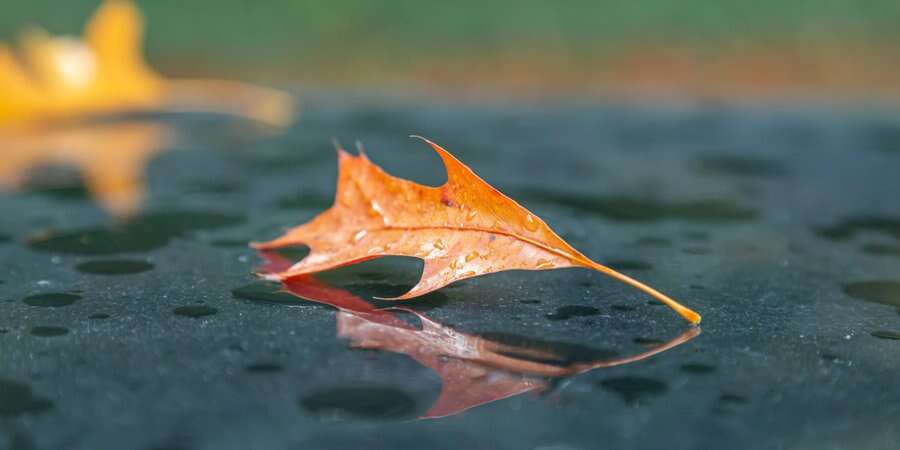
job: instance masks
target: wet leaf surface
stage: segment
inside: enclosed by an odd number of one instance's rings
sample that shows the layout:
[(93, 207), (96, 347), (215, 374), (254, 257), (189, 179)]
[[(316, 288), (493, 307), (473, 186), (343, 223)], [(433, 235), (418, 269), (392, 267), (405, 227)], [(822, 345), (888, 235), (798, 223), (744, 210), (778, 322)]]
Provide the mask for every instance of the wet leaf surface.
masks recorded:
[(334, 205), (309, 222), (291, 229), (275, 240), (253, 244), (256, 249), (273, 250), (300, 245), (310, 247), (310, 254), (285, 270), (265, 274), (266, 278), (283, 281), (293, 277), (321, 272), (384, 256), (404, 256), (420, 258), (424, 261), (422, 276), (411, 290), (393, 299), (404, 300), (424, 295), (457, 281), (508, 270), (544, 270), (575, 267), (592, 269), (640, 289), (667, 305), (689, 322), (700, 323), (700, 315), (643, 283), (593, 261), (576, 250), (561, 238), (541, 219), (481, 179), (468, 167), (440, 146), (424, 138), (419, 138), (431, 146), (443, 162), (447, 173), (447, 182), (438, 187), (431, 187), (389, 175), (371, 162), (361, 148), (357, 157), (338, 147), (339, 172)]

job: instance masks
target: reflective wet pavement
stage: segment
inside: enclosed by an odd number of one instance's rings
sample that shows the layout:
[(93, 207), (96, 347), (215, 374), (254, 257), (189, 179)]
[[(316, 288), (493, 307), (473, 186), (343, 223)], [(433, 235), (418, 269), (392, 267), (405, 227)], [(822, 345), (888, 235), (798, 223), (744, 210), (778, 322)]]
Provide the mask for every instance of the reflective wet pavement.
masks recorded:
[[(292, 449), (325, 448), (446, 449), (743, 448), (889, 449), (899, 443), (900, 295), (900, 115), (884, 111), (813, 107), (617, 104), (451, 104), (432, 101), (316, 97), (306, 99), (303, 118), (284, 135), (272, 135), (216, 116), (159, 117), (168, 135), (138, 178), (145, 196), (138, 215), (113, 217), (82, 183), (91, 176), (64, 167), (34, 172), (23, 190), (0, 195), (0, 449)], [(400, 294), (415, 283), (421, 263), (403, 259), (370, 262), (321, 277), (334, 294), (310, 303), (256, 279), (251, 272), (263, 262), (245, 243), (271, 238), (330, 206), (337, 162), (330, 139), (364, 142), (369, 157), (391, 173), (432, 185), (442, 183), (442, 164), (428, 147), (405, 136), (414, 133), (433, 138), (494, 185), (539, 215), (574, 246), (592, 258), (643, 280), (703, 314), (702, 334), (696, 335), (678, 316), (633, 289), (587, 270), (503, 273), (461, 282), (401, 306), (413, 311), (372, 309), (399, 305), (371, 299)]]

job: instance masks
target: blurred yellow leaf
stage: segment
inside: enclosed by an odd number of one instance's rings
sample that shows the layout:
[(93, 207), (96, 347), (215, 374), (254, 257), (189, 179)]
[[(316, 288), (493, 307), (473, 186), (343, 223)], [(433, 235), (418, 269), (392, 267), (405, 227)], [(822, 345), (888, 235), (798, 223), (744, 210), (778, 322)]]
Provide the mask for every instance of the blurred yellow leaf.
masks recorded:
[(23, 33), (18, 52), (0, 43), (0, 189), (19, 189), (35, 169), (47, 165), (74, 166), (81, 174), (92, 197), (115, 216), (128, 216), (137, 211), (144, 194), (143, 171), (152, 155), (163, 150), (169, 134), (168, 126), (161, 123), (102, 121), (95, 118), (128, 112), (195, 111), (232, 114), (278, 127), (286, 126), (292, 120), (294, 105), (291, 96), (283, 92), (238, 82), (204, 79), (188, 80), (163, 78), (145, 63), (142, 56), (143, 21), (140, 12), (130, 0), (105, 0), (85, 27), (83, 38), (52, 36), (37, 27)]
[(86, 25), (82, 39), (52, 36), (39, 29), (31, 29), (24, 33), (18, 54), (0, 44), (0, 127), (19, 127), (42, 123), (63, 121), (81, 117), (128, 111), (162, 110), (219, 112), (237, 115), (281, 127), (291, 121), (294, 106), (291, 97), (283, 92), (242, 83), (217, 80), (171, 80), (161, 77), (144, 62), (142, 55), (143, 22), (139, 11), (130, 0), (106, 0)]

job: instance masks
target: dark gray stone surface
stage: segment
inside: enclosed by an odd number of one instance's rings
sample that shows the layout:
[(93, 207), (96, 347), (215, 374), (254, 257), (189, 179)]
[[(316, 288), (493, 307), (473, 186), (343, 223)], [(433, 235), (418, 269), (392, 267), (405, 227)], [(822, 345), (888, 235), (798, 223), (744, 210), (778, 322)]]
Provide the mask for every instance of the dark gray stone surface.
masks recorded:
[[(0, 315), (0, 448), (5, 449), (597, 449), (891, 449), (900, 443), (900, 341), (890, 337), (900, 330), (900, 122), (893, 112), (817, 107), (557, 103), (547, 104), (449, 104), (428, 100), (334, 99), (324, 96), (307, 99), (303, 118), (284, 136), (250, 138), (239, 126), (217, 118), (176, 118), (182, 138), (153, 160), (146, 171), (149, 193), (143, 216), (119, 226), (82, 195), (34, 191), (0, 196)], [(268, 294), (263, 284), (232, 293), (256, 282), (251, 269), (260, 262), (244, 242), (269, 238), (328, 207), (334, 187), (336, 157), (329, 140), (364, 141), (370, 158), (394, 174), (435, 185), (443, 181), (441, 162), (426, 146), (405, 136), (414, 133), (430, 137), (458, 156), (485, 179), (535, 212), (584, 253), (649, 283), (703, 314), (702, 334), (679, 347), (635, 364), (595, 370), (565, 380), (541, 380), (549, 389), (498, 400), (443, 419), (415, 420), (435, 403), (442, 383), (437, 373), (401, 353), (353, 349), (337, 335), (334, 309)], [(630, 355), (687, 330), (684, 321), (631, 288), (587, 270), (567, 270), (535, 273), (504, 273), (459, 283), (409, 305), (434, 321), (468, 334), (528, 336), (547, 349), (576, 343), (576, 357), (595, 351)], [(364, 296), (398, 294), (415, 281), (420, 265), (410, 259), (369, 264), (331, 275), (330, 281)], [(485, 377), (505, 376), (485, 369)]]

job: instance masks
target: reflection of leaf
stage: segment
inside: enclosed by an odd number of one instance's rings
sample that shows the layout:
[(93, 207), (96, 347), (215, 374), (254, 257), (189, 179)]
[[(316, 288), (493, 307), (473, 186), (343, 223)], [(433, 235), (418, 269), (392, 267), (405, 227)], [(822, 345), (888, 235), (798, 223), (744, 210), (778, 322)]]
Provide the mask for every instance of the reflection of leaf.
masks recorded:
[[(622, 358), (580, 359), (565, 364), (567, 357), (559, 354), (554, 346), (548, 344), (531, 347), (500, 342), (464, 333), (438, 323), (415, 311), (397, 308), (385, 310), (377, 310), (369, 303), (341, 289), (327, 285), (309, 275), (301, 275), (285, 280), (283, 286), (289, 292), (301, 298), (337, 307), (337, 335), (349, 339), (356, 348), (376, 349), (405, 354), (438, 374), (442, 381), (442, 390), (437, 400), (421, 418), (435, 418), (449, 416), (477, 406), (532, 391), (538, 392), (548, 389), (550, 385), (544, 377), (562, 377), (573, 376), (593, 369), (620, 365), (638, 361), (680, 345), (699, 334), (699, 328), (692, 327), (673, 340), (636, 355)], [(416, 327), (398, 316), (399, 312), (413, 313), (419, 320), (422, 327)], [(265, 269), (276, 269), (285, 262), (270, 254), (263, 254), (269, 263)]]
[(166, 80), (146, 65), (141, 54), (143, 25), (139, 10), (128, 0), (106, 0), (86, 26), (83, 39), (51, 36), (40, 30), (31, 30), (23, 37), (20, 61), (9, 48), (0, 44), (0, 125), (8, 127), (71, 119), (83, 116), (105, 114), (131, 110), (196, 110), (234, 114), (276, 125), (284, 125), (290, 120), (293, 106), (289, 96), (281, 92), (240, 83), (214, 80)]
[(700, 323), (699, 315), (652, 288), (587, 258), (560, 238), (540, 219), (489, 185), (443, 148), (427, 140), (442, 159), (446, 167), (448, 180), (444, 185), (434, 188), (391, 176), (367, 159), (364, 153), (356, 157), (339, 148), (339, 175), (334, 206), (307, 223), (290, 230), (284, 236), (256, 246), (262, 250), (303, 244), (310, 247), (310, 255), (288, 269), (268, 277), (283, 280), (296, 276), (318, 272), (383, 256), (409, 256), (424, 259), (425, 265), (420, 281), (408, 292), (397, 299), (407, 299), (431, 292), (455, 281), (506, 270), (540, 270), (570, 267), (584, 267), (596, 270), (636, 287), (662, 301), (692, 323)]
[(143, 170), (153, 155), (163, 150), (170, 131), (160, 123), (130, 123), (104, 123), (55, 127), (38, 130), (24, 130), (3, 134), (3, 147), (0, 159), (0, 189), (15, 189), (25, 184), (31, 171), (44, 165), (65, 165), (78, 167), (92, 197), (115, 215), (126, 216), (135, 213), (144, 195)]

